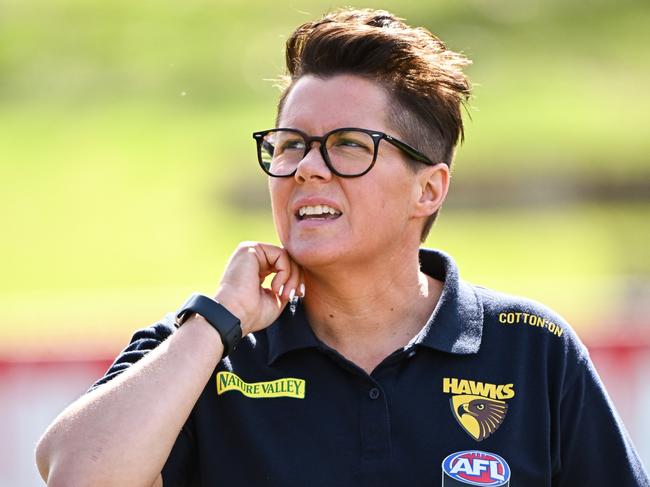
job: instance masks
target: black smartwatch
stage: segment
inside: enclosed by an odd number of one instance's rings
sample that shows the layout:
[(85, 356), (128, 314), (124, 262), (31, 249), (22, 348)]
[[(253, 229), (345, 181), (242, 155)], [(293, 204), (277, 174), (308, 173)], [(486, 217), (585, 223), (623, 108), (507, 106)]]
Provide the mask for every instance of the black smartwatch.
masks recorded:
[(176, 313), (176, 324), (180, 327), (192, 314), (197, 313), (203, 317), (210, 325), (216, 329), (220, 336), (224, 346), (224, 350), (222, 358), (224, 358), (235, 349), (242, 336), (241, 321), (231, 313), (222, 305), (213, 299), (200, 294), (193, 294)]

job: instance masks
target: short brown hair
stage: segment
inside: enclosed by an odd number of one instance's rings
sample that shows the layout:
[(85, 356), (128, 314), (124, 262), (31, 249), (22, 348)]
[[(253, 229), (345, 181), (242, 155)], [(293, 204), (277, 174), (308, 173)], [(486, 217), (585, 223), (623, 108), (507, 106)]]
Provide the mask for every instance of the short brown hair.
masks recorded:
[[(339, 74), (353, 74), (378, 82), (386, 89), (392, 101), (388, 111), (389, 122), (399, 133), (403, 140), (417, 148), (434, 161), (439, 161), (451, 166), (456, 145), (464, 136), (461, 108), (470, 98), (471, 84), (461, 69), (472, 62), (462, 55), (447, 49), (443, 42), (426, 29), (411, 27), (387, 11), (382, 10), (345, 8), (332, 11), (316, 21), (304, 23), (295, 30), (286, 43), (286, 59), (287, 73), (284, 78), (284, 89), (278, 104), (277, 123), (287, 96), (293, 85), (301, 76), (309, 74), (321, 77), (328, 77)], [(438, 212), (427, 219), (421, 235), (421, 241), (425, 241)], [(408, 164), (415, 172), (422, 167), (420, 162), (412, 161)]]

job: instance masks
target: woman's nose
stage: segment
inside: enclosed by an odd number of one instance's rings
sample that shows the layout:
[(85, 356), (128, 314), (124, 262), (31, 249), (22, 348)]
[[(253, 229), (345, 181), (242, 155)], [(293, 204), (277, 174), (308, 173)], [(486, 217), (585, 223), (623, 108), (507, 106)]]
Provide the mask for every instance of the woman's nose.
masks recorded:
[(332, 173), (327, 165), (321, 152), (321, 147), (320, 142), (313, 143), (311, 145), (310, 149), (304, 157), (298, 164), (295, 175), (295, 179), (299, 182), (303, 182), (316, 179), (325, 181), (331, 179)]

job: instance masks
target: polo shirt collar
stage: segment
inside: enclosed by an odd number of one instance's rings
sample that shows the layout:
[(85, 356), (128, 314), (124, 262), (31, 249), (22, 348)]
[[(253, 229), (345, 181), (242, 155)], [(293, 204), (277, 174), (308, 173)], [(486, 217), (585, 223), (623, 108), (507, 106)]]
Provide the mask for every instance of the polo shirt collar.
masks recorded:
[(445, 283), (437, 305), (428, 321), (412, 343), (452, 354), (469, 354), (478, 353), (481, 344), (483, 325), (483, 308), (482, 301), (472, 285), (460, 279), (458, 269), (453, 259), (447, 254), (439, 250), (421, 249), (419, 255), (422, 272)]
[(302, 302), (299, 301), (294, 312), (288, 304), (276, 321), (266, 329), (268, 340), (268, 365), (272, 363), (280, 356), (290, 351), (307, 348), (319, 347), (322, 343), (314, 334), (308, 322)]
[[(438, 303), (427, 323), (410, 343), (415, 345), (454, 354), (470, 354), (479, 352), (482, 337), (483, 319), (483, 307), (480, 298), (472, 286), (461, 280), (455, 263), (450, 256), (440, 250), (420, 249), (419, 255), (422, 272), (445, 283)], [(268, 340), (268, 364), (273, 363), (279, 356), (294, 350), (309, 348), (326, 347), (314, 334), (309, 324), (302, 304), (298, 303), (294, 311), (287, 305), (276, 322), (266, 329)]]

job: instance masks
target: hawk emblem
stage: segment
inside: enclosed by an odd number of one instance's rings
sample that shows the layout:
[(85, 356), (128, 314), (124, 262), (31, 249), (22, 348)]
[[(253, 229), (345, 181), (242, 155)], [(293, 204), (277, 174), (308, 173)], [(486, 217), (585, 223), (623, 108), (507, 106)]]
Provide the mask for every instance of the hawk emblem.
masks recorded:
[(483, 397), (476, 395), (457, 395), (450, 398), (450, 405), (454, 416), (464, 430), (477, 441), (481, 441), (489, 436), (497, 430), (505, 418), (508, 407), (505, 401)]

